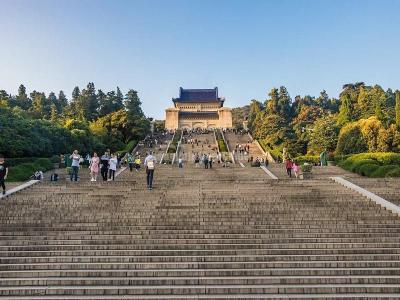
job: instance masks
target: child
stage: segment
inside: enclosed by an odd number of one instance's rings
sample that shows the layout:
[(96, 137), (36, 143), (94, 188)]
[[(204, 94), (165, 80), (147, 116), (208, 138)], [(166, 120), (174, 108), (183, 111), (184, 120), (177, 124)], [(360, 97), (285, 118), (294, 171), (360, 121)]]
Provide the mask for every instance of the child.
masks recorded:
[(1, 185), (3, 190), (2, 194), (5, 195), (6, 193), (5, 180), (7, 179), (8, 171), (8, 167), (5, 161), (3, 156), (1, 154), (0, 156), (0, 185)]
[(140, 156), (136, 156), (138, 157), (135, 159), (135, 168), (136, 172), (139, 172), (140, 167), (141, 163), (141, 159)]
[(299, 165), (297, 165), (294, 161), (293, 164), (293, 169), (296, 179), (300, 178), (299, 177), (300, 169)]

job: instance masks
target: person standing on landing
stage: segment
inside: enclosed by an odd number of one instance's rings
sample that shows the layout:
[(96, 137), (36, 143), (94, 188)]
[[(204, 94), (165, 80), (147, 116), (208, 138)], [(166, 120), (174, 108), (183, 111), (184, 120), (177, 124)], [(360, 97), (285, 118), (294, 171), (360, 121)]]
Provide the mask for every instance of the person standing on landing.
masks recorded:
[(2, 193), (4, 196), (6, 193), (5, 180), (7, 179), (8, 171), (8, 167), (5, 161), (3, 156), (1, 154), (0, 156), (0, 185), (1, 185), (3, 190)]
[(109, 179), (110, 181), (112, 179), (114, 182), (115, 178), (115, 174), (118, 164), (118, 159), (116, 155), (112, 153), (111, 158), (109, 161)]
[(72, 171), (71, 172), (70, 179), (72, 182), (74, 178), (74, 181), (77, 181), (79, 168), (80, 164), (80, 161), (81, 157), (78, 153), (78, 150), (74, 150), (72, 156), (71, 154), (70, 159), (72, 160), (71, 167)]
[(147, 183), (147, 188), (150, 190), (152, 190), (153, 180), (154, 176), (155, 164), (157, 163), (156, 158), (152, 155), (152, 151), (150, 151), (150, 152), (147, 156), (144, 161), (144, 165), (146, 169), (146, 171), (147, 177), (146, 175)]
[(103, 179), (103, 181), (107, 181), (108, 170), (109, 162), (109, 157), (108, 152), (105, 152), (104, 155), (102, 155), (100, 159), (101, 163), (101, 175)]
[(96, 152), (94, 152), (93, 156), (90, 162), (90, 167), (91, 181), (97, 181), (97, 176), (98, 176), (100, 160)]

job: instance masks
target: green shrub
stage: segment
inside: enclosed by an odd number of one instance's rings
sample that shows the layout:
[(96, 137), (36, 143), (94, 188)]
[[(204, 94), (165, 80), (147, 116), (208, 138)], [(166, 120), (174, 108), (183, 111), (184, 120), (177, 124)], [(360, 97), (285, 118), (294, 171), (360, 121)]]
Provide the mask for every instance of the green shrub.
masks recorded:
[(220, 130), (216, 130), (215, 133), (215, 135), (217, 142), (219, 150), (219, 152), (228, 152), (228, 148), (223, 138), (222, 134)]
[(386, 177), (400, 177), (400, 167), (398, 167), (392, 170), (387, 173), (386, 172)]
[(377, 170), (380, 166), (379, 165), (374, 163), (372, 164), (366, 163), (359, 167), (358, 172), (360, 175), (364, 176), (371, 177), (371, 174)]
[(387, 165), (383, 166), (380, 166), (372, 173), (370, 177), (377, 178), (381, 177), (385, 177), (387, 173), (399, 167), (398, 165)]
[(294, 159), (294, 161), (298, 164), (310, 163), (313, 164), (319, 164), (320, 161), (319, 156), (315, 155), (307, 155), (305, 156), (299, 156)]
[(364, 165), (365, 164), (374, 164), (379, 165), (379, 164), (376, 160), (370, 159), (360, 159), (362, 160), (354, 161), (355, 162), (351, 163), (350, 168), (349, 170), (353, 172), (359, 173), (360, 175), (359, 171), (360, 167)]
[(302, 172), (311, 172), (312, 170), (312, 165), (308, 163), (305, 163), (301, 165), (301, 168)]
[(10, 167), (8, 179), (8, 181), (14, 182), (17, 181), (24, 181), (30, 178), (34, 173), (35, 172), (40, 170), (41, 171), (45, 172), (52, 169), (53, 168), (53, 164), (50, 159), (46, 158), (38, 158), (40, 159), (36, 159), (34, 162), (28, 163), (23, 163), (13, 167)]
[(177, 129), (174, 135), (173, 139), (170, 144), (168, 150), (167, 148), (167, 153), (175, 153), (177, 150), (178, 144), (180, 140), (182, 135), (182, 131)]
[(350, 154), (346, 155), (338, 155), (334, 156), (334, 161), (338, 164), (343, 161), (350, 157), (352, 155)]
[(54, 163), (59, 163), (60, 161), (60, 156), (58, 155), (53, 155), (50, 159), (51, 162)]
[(224, 141), (222, 140), (218, 140), (219, 151), (222, 152), (228, 152), (227, 146), (226, 145)]

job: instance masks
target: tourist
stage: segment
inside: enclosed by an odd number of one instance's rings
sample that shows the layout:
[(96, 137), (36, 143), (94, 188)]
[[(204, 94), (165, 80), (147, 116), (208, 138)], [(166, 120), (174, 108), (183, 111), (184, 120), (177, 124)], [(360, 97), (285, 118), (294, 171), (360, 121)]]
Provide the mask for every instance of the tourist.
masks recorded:
[(150, 190), (152, 190), (154, 174), (155, 166), (156, 162), (157, 162), (155, 157), (152, 155), (152, 151), (150, 151), (150, 152), (145, 159), (144, 164), (146, 171), (147, 177), (146, 175), (147, 184), (147, 188)]
[(91, 159), (89, 169), (90, 169), (91, 179), (92, 183), (94, 181), (97, 181), (97, 176), (98, 176), (100, 160), (96, 152), (94, 152), (93, 156)]
[(134, 163), (134, 159), (131, 153), (127, 153), (126, 156), (126, 162), (127, 162), (129, 166), (130, 172), (133, 172)]
[(108, 152), (105, 152), (101, 157), (100, 159), (101, 163), (101, 174), (103, 181), (107, 181), (108, 171), (109, 162), (110, 156), (109, 158)]
[(109, 179), (110, 181), (112, 179), (114, 182), (115, 178), (115, 174), (118, 164), (118, 159), (116, 155), (114, 154), (112, 154), (110, 159), (109, 162)]
[(178, 162), (178, 166), (179, 168), (183, 168), (183, 159), (180, 157), (179, 156)]
[(70, 180), (73, 181), (77, 181), (79, 168), (80, 166), (81, 157), (78, 152), (78, 150), (74, 150), (72, 154), (71, 153), (70, 158), (72, 161), (71, 165), (71, 169)]
[(195, 166), (198, 167), (199, 167), (199, 165), (200, 159), (198, 154), (196, 154), (195, 156), (194, 163), (195, 161)]
[(2, 194), (4, 195), (6, 194), (6, 190), (5, 181), (7, 179), (8, 173), (8, 166), (5, 161), (4, 157), (1, 154), (0, 156), (0, 183), (2, 187)]
[(292, 176), (291, 172), (292, 170), (293, 164), (291, 160), (291, 159), (288, 158), (285, 163), (286, 170), (289, 177), (291, 178)]
[(117, 159), (117, 168), (121, 168), (122, 164), (122, 158), (120, 154), (119, 153), (115, 155)]
[(209, 168), (212, 169), (213, 159), (210, 153), (208, 156), (208, 160)]
[(294, 162), (293, 163), (293, 169), (295, 176), (296, 180), (297, 179), (299, 178), (300, 168), (298, 164)]
[(141, 159), (140, 156), (137, 156), (135, 160), (135, 164), (134, 162), (135, 167), (135, 171), (138, 172), (139, 172), (141, 163)]
[(206, 170), (207, 168), (208, 170), (208, 156), (205, 154), (203, 154), (203, 156), (202, 160), (204, 164)]

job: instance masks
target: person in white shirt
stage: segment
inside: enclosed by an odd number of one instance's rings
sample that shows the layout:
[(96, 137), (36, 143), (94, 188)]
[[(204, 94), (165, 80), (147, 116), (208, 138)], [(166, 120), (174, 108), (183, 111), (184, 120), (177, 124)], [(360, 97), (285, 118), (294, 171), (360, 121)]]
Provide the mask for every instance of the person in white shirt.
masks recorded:
[(112, 153), (111, 158), (109, 161), (109, 180), (115, 180), (115, 173), (117, 168), (118, 162), (118, 160), (115, 154), (113, 154)]
[(72, 154), (71, 156), (70, 154), (70, 159), (72, 159), (71, 168), (70, 180), (73, 181), (77, 181), (80, 162), (81, 157), (78, 153), (78, 150), (74, 150)]
[(153, 181), (155, 165), (157, 162), (155, 157), (153, 156), (151, 150), (150, 152), (146, 157), (144, 163), (144, 165), (146, 169), (146, 174), (147, 188), (150, 190), (152, 190)]

